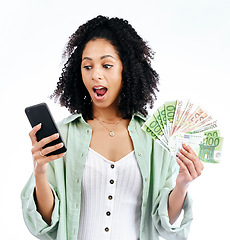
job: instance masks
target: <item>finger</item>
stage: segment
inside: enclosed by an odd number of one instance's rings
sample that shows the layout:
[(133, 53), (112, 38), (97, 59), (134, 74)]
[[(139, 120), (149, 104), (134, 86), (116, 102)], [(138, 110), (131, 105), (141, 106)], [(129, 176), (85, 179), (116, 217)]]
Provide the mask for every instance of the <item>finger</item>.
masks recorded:
[(201, 161), (198, 157), (196, 153), (194, 151), (189, 145), (184, 143), (182, 148), (181, 149), (181, 153), (182, 153), (189, 159), (194, 163), (196, 171), (197, 171), (198, 175), (201, 175), (202, 170), (203, 172), (204, 167), (203, 163)]
[(194, 165), (193, 161), (192, 161), (185, 156), (184, 153), (179, 152), (178, 155), (179, 159), (183, 161), (184, 164), (188, 170), (188, 172), (189, 172), (193, 179), (197, 178), (198, 175)]
[(32, 128), (32, 129), (29, 134), (33, 147), (37, 141), (36, 133), (41, 129), (41, 123), (39, 123), (39, 124)]
[(64, 156), (66, 154), (64, 153), (59, 154), (55, 155), (52, 155), (48, 157), (44, 156), (45, 157), (41, 157), (37, 151), (36, 156), (37, 154), (37, 160), (35, 160), (35, 163), (36, 167), (40, 167), (44, 165), (45, 164), (60, 158)]
[(195, 152), (194, 151), (191, 146), (186, 143), (183, 143), (183, 148), (190, 153), (196, 156), (197, 156)]
[[(49, 147), (48, 147), (44, 149), (40, 149), (40, 150), (35, 152), (33, 155), (34, 160), (36, 161), (40, 161), (42, 159), (46, 159), (49, 163), (49, 158), (51, 158), (51, 162), (52, 161), (54, 157), (55, 159), (59, 158), (62, 153), (60, 154), (53, 155), (47, 156), (48, 154), (53, 152), (63, 147), (64, 144), (62, 143), (60, 143), (53, 146)], [(65, 155), (65, 151), (63, 154)]]
[(52, 155), (46, 158), (47, 160), (48, 158), (48, 162), (50, 162), (60, 158), (64, 156), (66, 154), (64, 153), (60, 153), (62, 154)]
[(180, 168), (180, 170), (178, 171), (183, 172), (190, 175), (190, 174), (186, 166), (183, 162), (183, 161), (180, 160), (179, 157), (176, 157), (176, 160)]
[(182, 153), (185, 157), (194, 162), (196, 162), (198, 157), (197, 156), (194, 152), (194, 154), (188, 151), (183, 147), (180, 149), (180, 153)]
[(48, 147), (42, 150), (42, 154), (41, 154), (41, 150), (40, 152), (40, 155), (44, 155), (48, 155), (48, 154), (57, 150), (63, 147), (63, 143), (60, 143), (53, 146), (49, 147)]
[(41, 149), (47, 144), (59, 138), (59, 134), (57, 133), (55, 134), (54, 134), (48, 137), (44, 138), (38, 142), (36, 142), (36, 144), (34, 146), (32, 153), (34, 153), (40, 150)]

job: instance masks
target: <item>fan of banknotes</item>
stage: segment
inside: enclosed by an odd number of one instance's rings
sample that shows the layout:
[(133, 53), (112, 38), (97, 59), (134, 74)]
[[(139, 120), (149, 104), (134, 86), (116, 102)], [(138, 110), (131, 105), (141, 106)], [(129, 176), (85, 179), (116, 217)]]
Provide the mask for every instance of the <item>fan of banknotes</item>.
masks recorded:
[(147, 133), (164, 148), (171, 153), (175, 157), (184, 142), (190, 145), (196, 153), (200, 160), (205, 161), (203, 162), (219, 163), (221, 156), (222, 147), (223, 139), (220, 135), (220, 131), (217, 127), (217, 121), (212, 118), (203, 108), (194, 104), (189, 100), (175, 100), (177, 101), (165, 102), (163, 106), (159, 107), (155, 113), (146, 121), (142, 127), (143, 130)]

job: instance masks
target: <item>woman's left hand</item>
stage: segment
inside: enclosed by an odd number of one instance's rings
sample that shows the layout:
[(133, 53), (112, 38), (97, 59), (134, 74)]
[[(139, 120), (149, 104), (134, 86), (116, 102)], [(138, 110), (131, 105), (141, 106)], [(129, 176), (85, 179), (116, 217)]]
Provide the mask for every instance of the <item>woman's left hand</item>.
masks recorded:
[(204, 168), (204, 166), (203, 164), (198, 157), (191, 147), (187, 144), (183, 144), (182, 148), (181, 148), (179, 154), (178, 152), (176, 160), (180, 167), (178, 177), (177, 175), (176, 183), (177, 187), (182, 188), (187, 188), (189, 184), (190, 183), (199, 176), (200, 176)]

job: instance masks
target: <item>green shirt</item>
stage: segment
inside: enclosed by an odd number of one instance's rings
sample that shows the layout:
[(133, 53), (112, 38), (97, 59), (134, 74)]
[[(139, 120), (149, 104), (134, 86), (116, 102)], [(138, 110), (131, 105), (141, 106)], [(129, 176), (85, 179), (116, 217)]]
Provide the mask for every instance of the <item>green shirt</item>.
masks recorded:
[[(34, 198), (35, 179), (33, 174), (24, 188), (21, 195), (24, 220), (28, 228), (33, 235), (40, 239), (45, 240), (55, 239), (60, 240), (77, 240), (81, 205), (81, 183), (84, 165), (92, 134), (92, 130), (89, 124), (86, 123), (80, 114), (74, 114), (67, 118), (58, 124), (59, 129), (68, 149), (64, 157), (56, 160), (50, 163), (47, 172), (47, 177), (55, 197), (55, 204), (52, 216), (52, 222), (50, 226), (46, 224), (37, 210)], [(175, 185), (175, 181), (178, 174), (178, 165), (174, 158), (140, 128), (146, 119), (142, 115), (134, 114), (129, 124), (128, 129), (130, 135), (133, 142), (135, 153), (142, 176), (143, 184), (140, 235), (140, 240), (157, 240), (161, 236), (166, 239), (175, 240), (187, 239), (190, 226), (192, 219), (192, 201), (188, 194), (183, 205), (184, 215), (180, 227), (174, 227), (169, 223), (168, 210), (168, 197)]]

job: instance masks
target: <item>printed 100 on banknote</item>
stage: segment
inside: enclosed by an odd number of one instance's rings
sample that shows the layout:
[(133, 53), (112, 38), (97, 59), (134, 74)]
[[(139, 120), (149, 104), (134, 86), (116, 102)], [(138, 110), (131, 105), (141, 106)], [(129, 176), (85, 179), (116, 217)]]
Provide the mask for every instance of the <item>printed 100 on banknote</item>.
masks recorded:
[(174, 156), (176, 155), (184, 142), (185, 142), (191, 146), (201, 160), (207, 162), (217, 163), (220, 161), (222, 148), (223, 139), (220, 135), (220, 132), (217, 128), (217, 121), (213, 119), (211, 115), (201, 107), (194, 104), (189, 100), (178, 100), (176, 101), (166, 102), (163, 106), (159, 107), (157, 111), (145, 122), (142, 128), (147, 133), (164, 148), (168, 151)]

